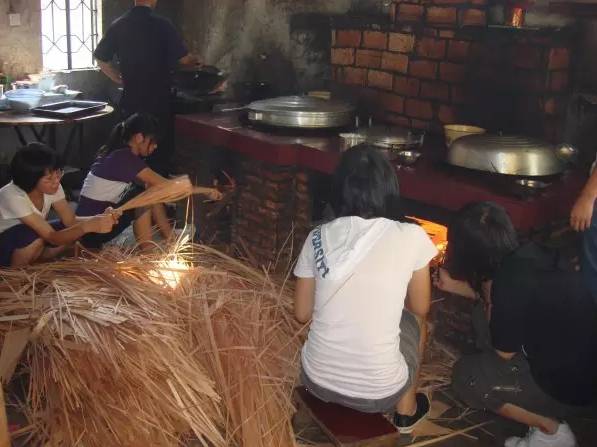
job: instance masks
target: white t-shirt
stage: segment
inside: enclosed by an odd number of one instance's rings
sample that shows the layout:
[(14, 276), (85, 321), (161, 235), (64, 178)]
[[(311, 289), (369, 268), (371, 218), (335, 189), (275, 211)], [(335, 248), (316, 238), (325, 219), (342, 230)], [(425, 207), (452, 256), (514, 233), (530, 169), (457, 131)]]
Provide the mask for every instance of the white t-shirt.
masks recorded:
[(426, 266), (438, 252), (425, 231), (416, 224), (400, 223), (383, 218), (367, 219), (352, 216), (339, 218), (312, 231), (306, 240), (294, 271), (295, 276), (303, 278), (315, 278), (316, 283), (313, 316), (307, 340), (302, 350), (302, 367), (312, 381), (325, 388), (350, 397), (376, 399), (388, 397), (403, 388), (409, 378), (407, 366), (399, 349), (400, 337), (399, 327), (408, 286), (413, 272)]
[(0, 233), (8, 229), (21, 223), (20, 219), (33, 214), (37, 214), (46, 219), (49, 212), (53, 204), (66, 198), (61, 184), (56, 193), (52, 195), (44, 194), (44, 203), (41, 211), (33, 204), (26, 192), (11, 182), (0, 189)]

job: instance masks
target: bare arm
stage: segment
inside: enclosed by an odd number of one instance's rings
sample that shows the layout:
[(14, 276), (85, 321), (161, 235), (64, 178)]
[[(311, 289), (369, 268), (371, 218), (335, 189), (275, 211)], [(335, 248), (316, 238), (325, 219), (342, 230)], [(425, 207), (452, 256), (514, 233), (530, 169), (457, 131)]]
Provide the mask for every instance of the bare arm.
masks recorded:
[(101, 71), (109, 78), (114, 82), (119, 85), (123, 85), (121, 74), (112, 64), (111, 62), (106, 62), (99, 60), (97, 60), (99, 66)]
[(477, 294), (471, 287), (468, 282), (460, 280), (453, 279), (445, 268), (440, 268), (438, 274), (437, 278), (434, 279), (434, 285), (441, 290), (454, 294), (462, 296), (466, 298), (475, 299), (477, 298)]
[(188, 54), (184, 56), (178, 60), (179, 65), (186, 67), (196, 66), (199, 65), (199, 66), (203, 65), (203, 62), (199, 56), (197, 55), (192, 54), (188, 53)]
[(297, 278), (295, 293), (294, 309), (295, 317), (299, 322), (304, 323), (308, 322), (312, 316), (314, 304), (315, 286), (315, 278)]
[(589, 228), (591, 223), (593, 212), (594, 203), (597, 197), (597, 169), (595, 169), (589, 179), (576, 201), (572, 209), (570, 219), (570, 224), (573, 229), (577, 231), (583, 231)]
[(158, 185), (168, 180), (150, 168), (144, 168), (137, 174), (136, 178), (142, 182), (148, 187)]
[(431, 281), (429, 267), (428, 265), (423, 268), (414, 272), (408, 285), (406, 301), (406, 308), (416, 316), (423, 320), (425, 319), (429, 311), (431, 303)]
[(58, 246), (67, 245), (72, 243), (88, 233), (108, 233), (112, 228), (115, 221), (112, 215), (108, 214), (99, 215), (79, 223), (77, 223), (63, 230), (57, 231), (44, 219), (35, 213), (20, 219), (22, 223), (30, 227), (45, 241), (53, 245)]
[(77, 219), (74, 212), (65, 199), (64, 199), (57, 202), (53, 203), (52, 207), (58, 215), (62, 223), (67, 227), (72, 226), (77, 223)]

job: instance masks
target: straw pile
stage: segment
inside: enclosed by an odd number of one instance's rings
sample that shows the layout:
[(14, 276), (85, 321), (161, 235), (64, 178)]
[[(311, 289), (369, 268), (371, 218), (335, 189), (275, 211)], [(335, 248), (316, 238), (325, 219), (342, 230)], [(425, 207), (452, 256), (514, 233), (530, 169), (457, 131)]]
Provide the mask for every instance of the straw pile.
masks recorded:
[(292, 318), (290, 289), (280, 287), (265, 275), (208, 248), (188, 245), (176, 249), (173, 254), (128, 255), (119, 251), (105, 251), (98, 257), (92, 256), (31, 267), (25, 271), (0, 271), (0, 334), (4, 345), (0, 360), (0, 373), (6, 382), (19, 356), (18, 346), (26, 346), (19, 371), (29, 373), (28, 395), (23, 409), (33, 425), (26, 445), (105, 447), (110, 446), (181, 446), (190, 435), (202, 446), (293, 446), (294, 442), (290, 420), (293, 410), (290, 397), (296, 375), (302, 330)]

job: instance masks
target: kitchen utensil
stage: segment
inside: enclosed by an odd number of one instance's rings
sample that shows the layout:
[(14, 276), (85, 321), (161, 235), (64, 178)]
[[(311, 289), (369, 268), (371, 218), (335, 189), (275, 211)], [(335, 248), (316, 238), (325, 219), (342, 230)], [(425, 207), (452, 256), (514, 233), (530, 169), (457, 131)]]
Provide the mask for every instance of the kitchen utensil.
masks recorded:
[(90, 101), (81, 101), (73, 100), (71, 101), (63, 101), (41, 106), (31, 109), (32, 112), (37, 115), (57, 118), (62, 119), (77, 117), (96, 112), (105, 108), (107, 104), (106, 102)]
[(464, 136), (453, 142), (448, 151), (447, 162), (453, 165), (471, 169), (496, 173), (529, 177), (555, 175), (564, 171), (568, 166), (574, 152), (572, 149), (556, 149), (554, 146), (540, 140), (521, 136), (485, 134)]
[(396, 160), (398, 164), (408, 166), (414, 165), (421, 156), (422, 154), (421, 152), (410, 150), (404, 150), (396, 152), (396, 156), (395, 160)]
[(185, 69), (180, 69), (174, 72), (172, 76), (173, 85), (177, 90), (191, 91), (197, 95), (207, 95), (223, 81), (225, 80), (227, 75), (216, 67), (212, 66), (202, 66)]
[(486, 129), (480, 127), (469, 125), (453, 124), (448, 125), (444, 125), (445, 142), (448, 149), (454, 141), (459, 138), (469, 135), (478, 134), (482, 134), (486, 132)]
[(416, 133), (408, 129), (399, 127), (383, 126), (374, 126), (368, 128), (358, 129), (357, 134), (362, 136), (367, 142), (376, 146), (391, 149), (396, 151), (405, 150), (416, 149), (422, 146), (424, 139), (424, 133)]
[(350, 125), (353, 121), (354, 107), (348, 103), (337, 100), (326, 100), (304, 96), (286, 96), (251, 102), (247, 107), (248, 111), (248, 118), (251, 122), (280, 127), (301, 128), (336, 128)]
[(16, 90), (11, 90), (5, 93), (5, 95), (8, 100), (10, 108), (17, 113), (26, 113), (39, 105), (42, 100), (44, 93), (42, 90), (36, 89), (14, 89)]

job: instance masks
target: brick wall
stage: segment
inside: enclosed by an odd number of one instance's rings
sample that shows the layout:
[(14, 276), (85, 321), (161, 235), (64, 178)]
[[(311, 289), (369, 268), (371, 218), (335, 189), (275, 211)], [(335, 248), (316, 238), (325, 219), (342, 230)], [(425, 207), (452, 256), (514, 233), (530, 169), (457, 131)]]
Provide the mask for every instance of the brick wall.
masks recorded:
[(490, 129), (536, 134), (552, 139), (556, 138), (569, 84), (570, 39), (562, 38), (557, 32), (537, 32), (491, 29), (486, 26), (487, 0), (403, 0), (392, 3), (390, 24), (343, 25), (338, 21), (332, 32), (331, 56), (334, 81), (365, 90), (367, 97), (375, 103), (375, 117), (379, 120), (404, 126), (440, 132), (443, 124), (459, 122), (477, 123)]
[(308, 174), (293, 167), (275, 166), (247, 159), (242, 162), (239, 176), (238, 193), (234, 206), (231, 235), (233, 245), (243, 254), (247, 255), (249, 261), (258, 266), (283, 271), (288, 268), (290, 260), (297, 256), (311, 227), (311, 218), (312, 202), (309, 192)]

